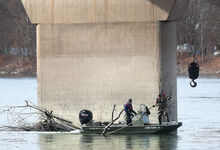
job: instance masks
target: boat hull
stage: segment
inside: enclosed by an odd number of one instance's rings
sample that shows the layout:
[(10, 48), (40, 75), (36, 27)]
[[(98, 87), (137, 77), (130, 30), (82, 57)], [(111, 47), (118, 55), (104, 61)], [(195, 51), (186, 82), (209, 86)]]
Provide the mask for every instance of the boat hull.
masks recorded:
[[(141, 126), (124, 126), (120, 125), (112, 126), (109, 128), (107, 130), (106, 134), (153, 134), (162, 133), (171, 132), (175, 130), (181, 126), (183, 125), (181, 124), (183, 123), (179, 122), (175, 124), (170, 124), (160, 125), (156, 124)], [(106, 126), (86, 126), (82, 127), (81, 133), (86, 134), (101, 134), (103, 131), (105, 127)]]

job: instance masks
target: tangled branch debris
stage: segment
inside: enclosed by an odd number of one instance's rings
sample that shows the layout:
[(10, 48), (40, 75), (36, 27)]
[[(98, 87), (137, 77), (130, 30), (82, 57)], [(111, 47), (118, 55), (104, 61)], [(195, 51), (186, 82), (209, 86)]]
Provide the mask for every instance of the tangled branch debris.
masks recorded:
[(7, 118), (9, 125), (1, 127), (0, 128), (1, 129), (7, 130), (26, 131), (54, 131), (67, 132), (75, 130), (80, 128), (74, 125), (71, 121), (58, 116), (53, 114), (53, 111), (49, 111), (46, 109), (38, 106), (30, 102), (26, 101), (26, 105), (22, 106), (13, 106), (2, 109), (0, 107), (0, 113), (7, 113)]

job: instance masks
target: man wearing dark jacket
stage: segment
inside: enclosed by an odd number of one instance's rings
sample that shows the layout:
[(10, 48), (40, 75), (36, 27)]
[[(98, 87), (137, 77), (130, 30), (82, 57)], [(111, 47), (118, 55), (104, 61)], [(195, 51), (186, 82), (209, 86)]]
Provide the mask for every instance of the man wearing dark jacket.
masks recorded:
[(126, 123), (128, 126), (132, 126), (132, 123), (131, 118), (134, 116), (133, 113), (136, 115), (137, 114), (133, 109), (132, 104), (132, 100), (131, 97), (125, 105), (124, 104), (125, 115), (125, 119)]

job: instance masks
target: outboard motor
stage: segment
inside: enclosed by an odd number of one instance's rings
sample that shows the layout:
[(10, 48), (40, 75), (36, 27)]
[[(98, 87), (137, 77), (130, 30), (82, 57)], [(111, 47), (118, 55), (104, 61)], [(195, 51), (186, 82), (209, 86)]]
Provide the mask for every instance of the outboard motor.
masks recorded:
[(79, 118), (81, 125), (91, 122), (93, 118), (93, 115), (91, 111), (87, 110), (81, 110), (79, 114)]

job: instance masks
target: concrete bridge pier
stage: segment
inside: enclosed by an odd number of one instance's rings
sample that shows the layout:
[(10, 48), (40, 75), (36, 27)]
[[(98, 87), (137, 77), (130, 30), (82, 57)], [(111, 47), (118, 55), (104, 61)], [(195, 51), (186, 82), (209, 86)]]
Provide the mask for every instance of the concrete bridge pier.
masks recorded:
[[(173, 97), (173, 106), (170, 111), (170, 115), (171, 120), (177, 121), (177, 103), (176, 70), (176, 27), (175, 20), (181, 17), (185, 7), (187, 6), (188, 0), (168, 0), (166, 3), (161, 0), (156, 1), (148, 0), (141, 0), (137, 1), (129, 0), (102, 0), (98, 1), (94, 0), (85, 1), (77, 0), (74, 1), (70, 0), (22, 0), (25, 8), (32, 22), (37, 24), (37, 52), (38, 70), (37, 74), (38, 78), (38, 104), (52, 110), (57, 114), (74, 121), (78, 123), (78, 112), (83, 109), (88, 109), (92, 111), (94, 115), (94, 120), (107, 121), (111, 119), (111, 114), (114, 103), (117, 105), (115, 115), (120, 112), (128, 98), (132, 98), (134, 109), (139, 109), (139, 104), (153, 105), (161, 88), (169, 95)], [(157, 122), (157, 109), (154, 108), (150, 117), (151, 122)]]
[(177, 54), (176, 53), (177, 43), (176, 38), (177, 40), (176, 33), (176, 23), (174, 22), (160, 22), (160, 33), (161, 43), (160, 41), (161, 49), (161, 68), (160, 85), (160, 89), (163, 89), (168, 96), (172, 96), (172, 103), (169, 107), (171, 108), (169, 113), (173, 115), (169, 116), (171, 117), (171, 120), (177, 121), (177, 73), (176, 68), (177, 62), (176, 58)]

